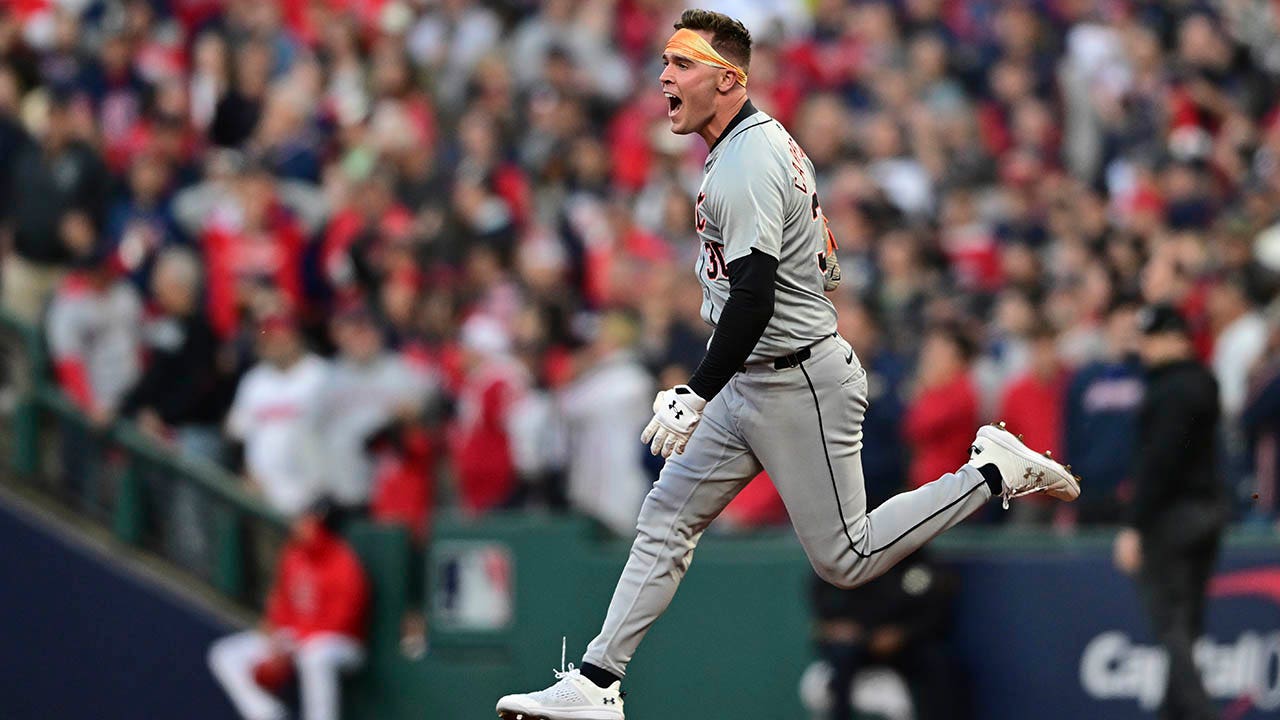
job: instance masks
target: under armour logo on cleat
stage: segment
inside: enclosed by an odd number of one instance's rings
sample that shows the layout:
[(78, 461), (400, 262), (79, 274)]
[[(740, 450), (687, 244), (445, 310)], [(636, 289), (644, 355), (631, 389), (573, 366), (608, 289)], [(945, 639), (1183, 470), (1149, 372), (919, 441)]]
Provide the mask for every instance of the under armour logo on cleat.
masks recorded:
[(1029, 481), (1032, 477), (1034, 475), (1037, 481), (1043, 481), (1045, 473), (1043, 471), (1035, 472), (1029, 466), (1024, 474), (1024, 479)]
[(607, 697), (603, 699), (603, 703), (609, 705), (616, 704), (616, 699), (612, 697)]

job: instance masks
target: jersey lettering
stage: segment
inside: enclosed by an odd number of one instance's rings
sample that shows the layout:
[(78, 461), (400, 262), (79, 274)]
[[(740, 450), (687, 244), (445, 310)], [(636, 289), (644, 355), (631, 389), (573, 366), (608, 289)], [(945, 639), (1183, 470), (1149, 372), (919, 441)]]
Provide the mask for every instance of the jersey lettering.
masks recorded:
[(715, 280), (721, 277), (727, 278), (728, 274), (727, 265), (724, 257), (722, 244), (706, 241), (704, 244), (704, 248), (707, 254), (706, 273), (708, 279)]
[(804, 153), (795, 142), (794, 139), (788, 138), (789, 150), (792, 157), (791, 166), (795, 173), (793, 176), (793, 186), (803, 193), (808, 193), (805, 171), (802, 162), (806, 157)]
[[(793, 353), (800, 346), (835, 332), (835, 309), (822, 290), (826, 280), (821, 266), (831, 269), (833, 245), (826, 236), (825, 217), (818, 194), (816, 172), (798, 143), (793, 141), (782, 126), (772, 120), (732, 136), (710, 152), (701, 188), (696, 191), (695, 220), (700, 247), (696, 248), (695, 270), (703, 295), (699, 316), (706, 322), (716, 327), (733, 288), (727, 261), (759, 250), (777, 259), (775, 311), (750, 356), (757, 361)], [(763, 203), (755, 201), (757, 192)]]

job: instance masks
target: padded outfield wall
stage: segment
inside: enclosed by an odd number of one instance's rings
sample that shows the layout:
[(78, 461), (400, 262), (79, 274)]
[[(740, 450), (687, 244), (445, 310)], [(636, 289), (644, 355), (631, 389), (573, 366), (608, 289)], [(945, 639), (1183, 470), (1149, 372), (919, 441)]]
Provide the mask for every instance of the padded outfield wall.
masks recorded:
[[(545, 685), (559, 659), (560, 635), (581, 649), (597, 626), (627, 549), (623, 542), (601, 542), (583, 522), (506, 518), (475, 525), (442, 521), (431, 566), (432, 643), (425, 660), (401, 657), (394, 638), (403, 604), (404, 537), (366, 528), (354, 539), (375, 576), (378, 613), (372, 669), (350, 683), (348, 717), (369, 720), (429, 719), (462, 720), (491, 717), (493, 701), (504, 690)], [(0, 679), (0, 706), (6, 719), (229, 718), (233, 715), (204, 670), (203, 649), (211, 638), (230, 629), (224, 622), (150, 583), (0, 507)], [(982, 720), (1120, 720), (1151, 716), (1164, 670), (1162, 657), (1150, 645), (1130, 582), (1110, 568), (1107, 536), (1064, 541), (1045, 536), (993, 539), (960, 532), (938, 545), (939, 555), (959, 569), (964, 581), (957, 608), (956, 651), (971, 673)], [(628, 709), (632, 718), (717, 718), (791, 720), (803, 718), (795, 690), (811, 655), (806, 597), (807, 567), (795, 540), (784, 534), (749, 540), (706, 539), (670, 612), (659, 622), (630, 671)], [(1212, 692), (1230, 720), (1274, 718), (1280, 710), (1280, 545), (1273, 540), (1234, 539), (1217, 574), (1208, 633), (1197, 650)]]

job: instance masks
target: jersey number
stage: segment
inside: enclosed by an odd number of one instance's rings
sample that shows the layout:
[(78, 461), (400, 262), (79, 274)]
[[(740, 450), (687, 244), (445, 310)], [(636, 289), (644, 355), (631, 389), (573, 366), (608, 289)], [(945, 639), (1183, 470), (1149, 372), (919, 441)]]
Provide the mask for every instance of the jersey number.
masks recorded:
[(706, 241), (704, 244), (704, 248), (707, 254), (706, 273), (708, 279), (715, 280), (720, 277), (728, 277), (727, 265), (723, 253), (723, 245)]

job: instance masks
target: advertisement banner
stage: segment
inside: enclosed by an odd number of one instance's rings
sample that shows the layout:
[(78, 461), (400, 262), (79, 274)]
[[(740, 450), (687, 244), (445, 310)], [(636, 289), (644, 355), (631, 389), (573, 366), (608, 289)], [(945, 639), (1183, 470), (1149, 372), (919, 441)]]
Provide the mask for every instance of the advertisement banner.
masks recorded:
[[(973, 677), (976, 717), (986, 720), (1127, 720), (1154, 716), (1162, 700), (1167, 670), (1167, 656), (1153, 640), (1133, 580), (1115, 570), (1107, 553), (1095, 552), (1064, 556), (978, 557), (955, 562), (965, 579), (957, 610), (957, 644)], [(1225, 550), (1211, 584), (1206, 631), (1195, 645), (1195, 656), (1207, 690), (1220, 709), (1222, 720), (1258, 720), (1280, 716), (1280, 559), (1273, 550)]]

